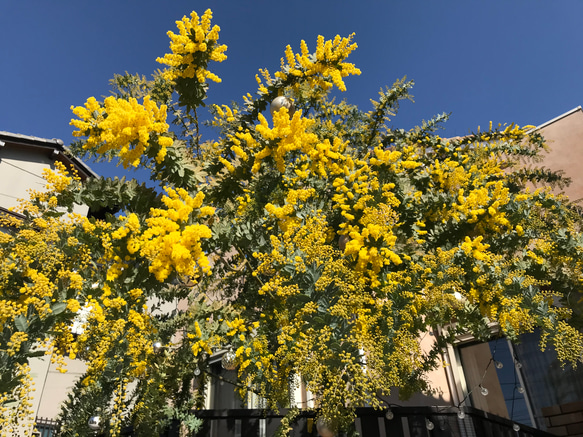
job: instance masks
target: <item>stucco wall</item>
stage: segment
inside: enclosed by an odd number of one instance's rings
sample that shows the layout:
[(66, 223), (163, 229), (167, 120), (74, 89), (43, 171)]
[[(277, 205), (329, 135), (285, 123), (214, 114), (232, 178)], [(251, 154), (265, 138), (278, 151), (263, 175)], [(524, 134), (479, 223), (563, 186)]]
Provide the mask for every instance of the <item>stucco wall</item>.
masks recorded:
[(57, 416), (59, 412), (61, 402), (66, 399), (68, 393), (73, 387), (76, 382), (85, 372), (86, 366), (84, 362), (77, 360), (64, 359), (67, 365), (67, 372), (63, 373), (56, 368), (56, 364), (51, 362), (50, 356), (32, 359), (30, 363), (31, 369), (31, 374), (35, 383), (35, 390), (33, 400), (33, 408), (36, 412), (36, 417), (53, 418)]
[(566, 116), (548, 124), (543, 126), (539, 131), (545, 138), (550, 150), (546, 155), (542, 163), (543, 166), (552, 170), (563, 170), (566, 176), (572, 178), (572, 184), (563, 190), (572, 200), (583, 199), (583, 111), (579, 109)]
[[(19, 199), (29, 199), (29, 190), (35, 190), (42, 191), (46, 190), (46, 182), (42, 177), (42, 173), (44, 169), (49, 168), (54, 170), (54, 160), (42, 153), (35, 153), (34, 149), (20, 148), (5, 146), (0, 149), (0, 206), (7, 208), (16, 207), (19, 203)], [(85, 215), (89, 212), (87, 206), (77, 205), (74, 210), (74, 212)]]

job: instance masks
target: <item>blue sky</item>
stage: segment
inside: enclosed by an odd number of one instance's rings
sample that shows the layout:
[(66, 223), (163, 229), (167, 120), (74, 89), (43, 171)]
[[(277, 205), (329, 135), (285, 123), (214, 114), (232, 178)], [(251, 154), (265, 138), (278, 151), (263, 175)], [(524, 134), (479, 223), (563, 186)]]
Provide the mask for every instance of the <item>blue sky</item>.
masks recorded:
[[(0, 3), (0, 130), (71, 141), (70, 105), (82, 105), (89, 96), (101, 97), (108, 94), (108, 81), (114, 73), (137, 72), (148, 75), (161, 66), (154, 60), (168, 51), (167, 30), (175, 30), (175, 21), (194, 10), (202, 14), (209, 6), (214, 12), (214, 23), (221, 25), (220, 42), (228, 46), (228, 59), (213, 69), (224, 81), (211, 86), (207, 103), (227, 103), (256, 90), (255, 74), (260, 67), (276, 70), (287, 43), (297, 51), (302, 38), (313, 51), (318, 33), (330, 39), (337, 34), (346, 36), (353, 32), (359, 47), (349, 59), (362, 70), (362, 75), (347, 79), (348, 90), (341, 96), (367, 110), (381, 88), (404, 76), (415, 81), (415, 103), (404, 103), (400, 112), (391, 122), (394, 127), (410, 128), (440, 112), (452, 112), (442, 135), (462, 135), (492, 121), (496, 123), (540, 124), (583, 103), (583, 34), (580, 24), (583, 18), (583, 0), (544, 1), (534, 0), (410, 0), (358, 1), (298, 0), (293, 2), (241, 0), (205, 1), (104, 0), (97, 2), (62, 0), (5, 0)], [(121, 168), (93, 164), (97, 172), (107, 175), (121, 173)]]

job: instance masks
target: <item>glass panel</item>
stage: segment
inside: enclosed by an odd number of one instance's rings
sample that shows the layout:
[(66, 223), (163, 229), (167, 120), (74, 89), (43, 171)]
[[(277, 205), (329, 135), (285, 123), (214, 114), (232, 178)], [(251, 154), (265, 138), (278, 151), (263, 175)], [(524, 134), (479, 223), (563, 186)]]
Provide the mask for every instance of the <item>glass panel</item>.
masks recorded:
[(211, 373), (217, 376), (211, 376), (211, 409), (236, 409), (245, 408), (244, 402), (239, 395), (238, 389), (235, 384), (237, 380), (237, 370), (225, 370), (220, 363), (211, 364)]
[[(460, 347), (459, 352), (472, 406), (517, 422), (546, 430), (548, 421), (545, 417), (578, 411), (572, 403), (583, 401), (583, 365), (575, 369), (569, 365), (561, 366), (553, 349), (549, 348), (542, 353), (539, 346), (540, 336), (539, 331), (520, 336), (520, 343), (510, 346), (507, 340), (503, 338), (490, 341), (486, 344), (474, 344)], [(481, 386), (488, 390), (488, 396), (481, 395)], [(535, 423), (532, 423), (529, 407)]]
[(504, 400), (508, 411), (508, 417), (512, 420), (519, 423), (533, 426), (526, 402), (525, 397), (525, 391), (520, 382), (519, 369), (516, 369), (513, 356), (507, 339), (504, 338), (491, 341), (488, 343), (492, 354), (493, 360), (491, 367), (495, 368), (502, 391), (504, 396)]
[(545, 429), (544, 410), (554, 407), (560, 407), (565, 404), (579, 401), (583, 401), (583, 367), (579, 366), (576, 370), (569, 365), (562, 367), (553, 349), (549, 348), (543, 353), (539, 345), (540, 336), (539, 331), (521, 336), (521, 342), (514, 347), (518, 361), (522, 367), (522, 373), (537, 425), (540, 429)]
[(522, 391), (519, 377), (507, 339), (497, 339), (489, 342), (460, 347), (460, 355), (472, 406), (496, 415), (507, 418), (520, 423), (532, 426), (530, 417), (524, 395)]

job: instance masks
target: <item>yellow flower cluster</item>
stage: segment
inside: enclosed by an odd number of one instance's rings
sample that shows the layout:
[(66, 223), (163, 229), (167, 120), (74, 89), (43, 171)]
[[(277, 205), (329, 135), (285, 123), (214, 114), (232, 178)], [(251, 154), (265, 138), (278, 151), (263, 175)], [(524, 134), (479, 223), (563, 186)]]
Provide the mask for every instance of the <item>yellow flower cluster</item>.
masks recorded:
[(211, 27), (212, 11), (208, 9), (200, 19), (194, 10), (189, 17), (184, 16), (182, 20), (176, 22), (179, 31), (178, 35), (171, 31), (167, 32), (171, 40), (170, 48), (173, 53), (167, 54), (162, 58), (156, 58), (158, 62), (172, 67), (164, 72), (163, 77), (168, 80), (174, 80), (178, 78), (195, 78), (200, 84), (204, 84), (207, 79), (217, 82), (222, 81), (219, 77), (206, 69), (207, 61), (223, 62), (227, 56), (223, 53), (227, 50), (227, 45), (217, 45), (220, 27), (216, 25)]
[[(307, 178), (310, 173), (315, 173), (321, 177), (326, 177), (329, 173), (336, 174), (344, 172), (343, 162), (347, 159), (343, 154), (348, 143), (337, 138), (320, 141), (317, 135), (310, 131), (315, 121), (302, 116), (298, 110), (290, 119), (286, 107), (274, 113), (272, 129), (263, 115), (258, 116), (259, 124), (254, 128), (261, 138), (257, 139), (247, 130), (238, 132), (229, 138), (233, 144), (230, 149), (244, 162), (248, 161), (249, 157), (253, 157), (252, 173), (258, 173), (264, 160), (269, 157), (273, 159), (279, 172), (285, 173), (287, 165), (292, 164), (297, 177), (301, 179)], [(219, 157), (220, 162), (228, 168), (232, 174), (235, 170), (234, 165), (240, 165), (240, 162), (230, 162), (225, 158)], [(291, 159), (290, 156), (302, 156), (299, 160)]]
[(252, 204), (252, 200), (249, 193), (251, 191), (247, 189), (244, 189), (244, 193), (243, 195), (236, 198), (236, 202), (238, 203), (237, 212), (238, 215), (243, 216), (249, 207), (250, 204)]
[[(30, 191), (30, 200), (22, 202), (18, 209), (26, 213), (31, 220), (11, 220), (7, 218), (0, 219), (2, 226), (9, 226), (12, 232), (2, 240), (0, 270), (0, 320), (5, 332), (1, 353), (5, 363), (11, 363), (10, 373), (22, 384), (11, 394), (18, 401), (16, 406), (8, 408), (0, 401), (3, 409), (0, 420), (0, 427), (4, 433), (10, 431), (10, 419), (33, 425), (33, 421), (25, 416), (30, 412), (26, 392), (31, 390), (26, 368), (20, 365), (24, 352), (36, 351), (52, 354), (54, 340), (62, 343), (72, 338), (68, 325), (62, 330), (52, 324), (60, 317), (66, 318), (79, 309), (78, 299), (67, 299), (64, 309), (63, 297), (79, 294), (85, 285), (81, 272), (90, 264), (90, 252), (88, 247), (74, 236), (82, 221), (76, 214), (62, 214), (57, 197), (77, 187), (76, 182), (80, 179), (74, 172), (70, 174), (62, 163), (57, 160), (54, 170), (47, 169), (42, 172), (46, 181), (45, 192)], [(31, 321), (38, 318), (49, 325), (55, 340), (45, 339), (46, 331), (39, 332)], [(61, 363), (64, 357), (56, 350), (51, 360)], [(3, 398), (11, 393), (0, 393)]]
[[(325, 219), (321, 214), (307, 218), (303, 224), (301, 220), (293, 220), (283, 232), (279, 238), (274, 235), (271, 236), (272, 251), (268, 253), (253, 253), (260, 263), (254, 274), (258, 275), (265, 274), (271, 278), (257, 291), (261, 294), (279, 295), (284, 298), (302, 292), (297, 284), (289, 280), (288, 274), (282, 273), (273, 274), (283, 266), (292, 266), (297, 274), (304, 274), (308, 265), (324, 268), (324, 272), (317, 280), (314, 285), (317, 290), (324, 290), (332, 283), (340, 283), (345, 281), (341, 278), (351, 274), (349, 269), (339, 251), (333, 249), (329, 243), (330, 230)], [(354, 292), (357, 279), (354, 283), (344, 283), (346, 290)]]
[[(386, 316), (390, 314), (392, 302), (388, 299), (376, 299), (366, 292), (359, 273), (350, 266), (348, 260), (327, 243), (329, 230), (324, 216), (307, 218), (305, 223), (292, 225), (278, 238), (272, 237), (272, 253), (255, 254), (261, 263), (256, 273), (269, 279), (259, 292), (266, 290), (271, 299), (279, 298), (281, 305), (276, 312), (262, 316), (261, 320), (278, 326), (277, 349), (271, 358), (276, 361), (278, 370), (266, 374), (257, 368), (258, 355), (252, 350), (248, 356), (245, 347), (240, 348), (241, 361), (250, 365), (244, 373), (247, 381), (254, 381), (253, 375), (260, 374), (285, 394), (290, 389), (285, 380), (290, 374), (300, 374), (308, 390), (319, 395), (320, 406), (331, 417), (340, 417), (335, 410), (341, 401), (356, 405), (364, 399), (372, 405), (380, 405), (374, 394), (382, 391), (387, 387), (398, 385), (400, 371), (410, 372), (419, 367), (421, 353), (415, 336), (402, 330), (398, 335), (402, 340), (393, 352), (387, 353), (383, 345), (387, 344), (387, 338), (379, 328), (392, 325), (392, 320)], [(303, 263), (317, 269), (318, 276), (309, 275), (315, 280), (313, 293), (320, 293), (326, 297), (332, 289), (340, 291), (335, 296), (335, 303), (327, 309), (311, 300), (300, 306), (285, 304), (288, 297), (304, 292), (296, 280), (289, 278), (289, 269), (281, 269), (282, 265), (291, 266), (298, 262), (297, 258), (303, 258)], [(332, 316), (335, 323), (349, 325), (351, 331), (340, 337), (333, 335), (329, 324), (317, 325), (314, 320)], [(338, 345), (335, 341), (366, 352), (360, 355), (337, 350)], [(395, 371), (388, 373), (384, 370), (388, 359)], [(333, 360), (340, 360), (341, 364), (337, 366), (328, 365)], [(303, 277), (307, 276), (301, 268), (296, 273)], [(316, 300), (320, 294), (316, 294), (311, 297)], [(296, 292), (290, 294), (292, 287)], [(305, 293), (303, 302), (307, 301)]]
[(512, 331), (513, 332), (531, 332), (534, 328), (534, 319), (531, 312), (526, 308), (523, 307), (523, 300), (521, 296), (510, 298), (502, 298), (499, 307), (498, 305), (494, 306), (497, 314), (493, 314), (494, 318), (497, 316), (498, 323), (504, 332)]
[(374, 150), (374, 157), (370, 157), (370, 165), (375, 166), (384, 167), (390, 171), (401, 172), (418, 168), (423, 164), (415, 160), (414, 148), (408, 147), (401, 151), (386, 149), (386, 150), (381, 147), (376, 147)]
[[(79, 246), (73, 257), (69, 257), (58, 247), (62, 235), (72, 232), (77, 224), (72, 217), (68, 223), (53, 217), (47, 217), (44, 221), (47, 226), (39, 227), (37, 231), (25, 228), (17, 231), (13, 237), (14, 245), (8, 247), (8, 251), (2, 250), (2, 261), (0, 267), (2, 274), (0, 296), (0, 324), (4, 325), (12, 321), (19, 316), (25, 316), (29, 310), (34, 310), (42, 320), (52, 314), (51, 306), (58, 290), (57, 282), (66, 283), (69, 288), (78, 290), (82, 287), (83, 281), (76, 269), (83, 269), (89, 261), (85, 247)], [(19, 291), (16, 300), (11, 292), (15, 289)], [(17, 222), (12, 224), (17, 228), (22, 224)], [(19, 282), (13, 282), (18, 278)]]
[[(102, 299), (93, 298), (89, 299), (88, 304), (89, 311), (87, 315), (83, 333), (78, 337), (75, 347), (71, 352), (76, 353), (80, 350), (86, 350), (83, 355), (88, 365), (84, 384), (88, 386), (95, 382), (101, 373), (112, 359), (120, 364), (125, 363), (127, 375), (133, 378), (142, 377), (147, 370), (149, 357), (153, 354), (149, 333), (156, 332), (152, 319), (145, 306), (140, 305), (137, 298), (132, 302), (124, 302), (124, 306), (129, 305), (130, 309), (124, 314), (124, 310), (113, 302), (120, 301), (120, 297), (111, 297), (113, 290), (105, 286)], [(123, 355), (117, 355), (111, 358), (110, 351), (121, 344), (125, 345)]]
[(580, 331), (566, 323), (565, 321), (561, 320), (558, 324), (558, 331), (554, 343), (557, 354), (561, 362), (580, 362), (583, 355), (583, 335)]
[(236, 118), (235, 118), (238, 113), (237, 109), (229, 107), (228, 105), (222, 105), (220, 106), (215, 104), (213, 107), (216, 113), (215, 117), (211, 123), (214, 126), (222, 126), (227, 123), (231, 123), (235, 122)]
[[(119, 222), (123, 223), (117, 230), (113, 231), (110, 235), (111, 240), (120, 240), (130, 236), (138, 235), (141, 228), (140, 222), (138, 216), (134, 213), (130, 213), (127, 217), (121, 216), (118, 219)], [(134, 239), (130, 238), (128, 242), (127, 248), (130, 254), (134, 254), (139, 248), (139, 242)]]
[(231, 321), (226, 321), (226, 323), (230, 331), (228, 331), (226, 335), (230, 337), (231, 337), (239, 333), (245, 332), (247, 329), (245, 326), (245, 320), (242, 319), (238, 317)]
[(191, 223), (196, 216), (203, 217), (214, 214), (214, 209), (210, 207), (201, 207), (204, 197), (202, 191), (192, 198), (185, 189), (176, 189), (166, 188), (167, 195), (162, 198), (167, 209), (152, 209), (146, 223), (148, 227), (141, 236), (140, 254), (150, 260), (151, 264), (149, 268), (159, 281), (164, 281), (174, 270), (180, 275), (191, 277), (197, 277), (197, 267), (207, 274), (210, 270), (209, 262), (200, 245), (200, 239), (211, 237), (211, 230), (204, 224)]
[[(276, 164), (277, 169), (282, 173), (285, 171), (286, 154), (293, 151), (300, 150), (305, 152), (312, 149), (314, 145), (318, 142), (318, 138), (315, 134), (308, 132), (309, 127), (313, 124), (313, 120), (302, 117), (297, 111), (291, 119), (287, 114), (286, 110), (284, 109), (274, 114), (274, 125), (273, 129), (269, 128), (267, 120), (260, 114), (259, 119), (260, 124), (256, 127), (256, 131), (270, 144), (274, 143), (274, 147), (268, 145), (255, 154), (252, 172), (258, 172), (262, 162), (267, 156), (272, 156)], [(247, 146), (255, 150), (257, 142), (248, 135), (241, 137), (247, 140)]]
[(352, 75), (360, 75), (362, 72), (351, 63), (344, 62), (351, 52), (357, 48), (357, 44), (351, 42), (355, 34), (352, 34), (348, 37), (343, 38), (338, 35), (332, 40), (326, 40), (322, 35), (318, 36), (315, 56), (310, 54), (306, 43), (302, 39), (301, 44), (301, 53), (294, 54), (292, 48), (288, 45), (285, 52), (285, 62), (282, 57), (282, 71), (275, 73), (275, 76), (285, 80), (288, 75), (299, 77), (306, 77), (312, 87), (318, 86), (327, 89), (331, 88), (333, 84), (342, 91), (346, 91), (346, 86), (342, 78)]
[(128, 380), (127, 378), (120, 378), (117, 386), (113, 392), (113, 412), (112, 416), (110, 420), (110, 433), (112, 437), (116, 437), (120, 436), (121, 429), (122, 423), (122, 417), (124, 416), (127, 400), (126, 401)]
[[(213, 352), (213, 348), (223, 345), (223, 337), (215, 334), (206, 329), (203, 332), (198, 321), (194, 321), (194, 333), (189, 332), (186, 337), (190, 340), (197, 340), (191, 344), (190, 348), (194, 357), (199, 358), (204, 353), (211, 355)], [(219, 322), (224, 322), (224, 319), (219, 319)], [(228, 321), (224, 323), (229, 327)], [(205, 322), (209, 322), (208, 318)]]
[(481, 224), (480, 228), (484, 230), (489, 229), (499, 232), (502, 227), (511, 227), (505, 213), (500, 211), (510, 200), (508, 188), (506, 188), (500, 180), (496, 182), (488, 182), (483, 186), (478, 188), (472, 189), (466, 194), (463, 188), (459, 189), (457, 198), (457, 202), (452, 205), (451, 217), (456, 220), (460, 220), (460, 214), (468, 218), (468, 223), (475, 223), (481, 220)]
[(12, 334), (9, 342), (7, 343), (7, 347), (6, 353), (10, 356), (14, 356), (20, 349), (22, 343), (28, 341), (28, 335), (23, 332), (16, 332)]
[(462, 243), (460, 247), (466, 255), (471, 256), (477, 260), (482, 261), (489, 261), (490, 255), (488, 251), (489, 244), (482, 244), (483, 236), (477, 236), (473, 241), (466, 235), (464, 243)]
[[(25, 209), (34, 214), (39, 216), (43, 211), (43, 207), (37, 203), (43, 204), (45, 209), (56, 209), (58, 202), (57, 196), (60, 194), (73, 187), (80, 182), (80, 177), (75, 169), (68, 170), (66, 166), (60, 161), (54, 161), (54, 169), (48, 168), (44, 168), (41, 173), (42, 177), (46, 182), (44, 190), (40, 191), (34, 190), (28, 190), (30, 199), (23, 202), (14, 209), (18, 211), (24, 211)], [(47, 221), (41, 217), (37, 217), (34, 219), (39, 228), (46, 228), (48, 225)]]
[(365, 208), (362, 216), (359, 221), (361, 226), (352, 225), (346, 226), (346, 231), (350, 237), (345, 249), (345, 255), (357, 255), (357, 262), (355, 268), (359, 271), (366, 271), (369, 265), (372, 270), (374, 279), (384, 265), (388, 265), (393, 264), (398, 265), (402, 263), (401, 258), (390, 249), (394, 247), (397, 238), (393, 233), (393, 227), (397, 221), (398, 217), (394, 210), (388, 204), (380, 203), (377, 208), (369, 207)]
[(21, 378), (22, 383), (11, 392), (0, 393), (0, 437), (12, 437), (16, 435), (33, 435), (34, 425), (34, 421), (31, 417), (34, 412), (33, 406), (32, 391), (34, 391), (34, 383), (30, 374), (30, 368), (28, 364), (24, 364), (16, 363), (16, 369), (17, 377)]
[(80, 179), (75, 169), (71, 174), (67, 171), (67, 169), (63, 163), (59, 161), (54, 161), (55, 170), (49, 169), (43, 169), (42, 176), (46, 181), (46, 191), (48, 196), (50, 192), (50, 200), (55, 199), (53, 195), (64, 192), (74, 181), (79, 181)]
[(169, 126), (166, 122), (166, 105), (157, 106), (149, 96), (144, 97), (142, 105), (133, 97), (128, 100), (120, 99), (110, 96), (105, 99), (103, 107), (94, 97), (89, 98), (83, 107), (71, 107), (73, 112), (80, 119), (74, 119), (69, 123), (80, 130), (72, 132), (75, 137), (88, 137), (83, 147), (101, 154), (106, 154), (110, 151), (114, 151), (119, 157), (123, 166), (127, 168), (131, 166), (135, 167), (139, 164), (142, 157), (153, 146), (157, 152), (155, 158), (158, 163), (162, 162), (167, 152), (167, 148), (173, 144), (172, 137), (161, 135), (168, 132)]
[(298, 219), (295, 216), (295, 212), (303, 207), (305, 202), (316, 194), (315, 190), (312, 188), (310, 189), (289, 190), (286, 197), (284, 206), (280, 207), (276, 206), (271, 203), (265, 204), (265, 210), (271, 215), (275, 217), (279, 220), (279, 226), (282, 231), (287, 231), (288, 227), (294, 223), (298, 223)]

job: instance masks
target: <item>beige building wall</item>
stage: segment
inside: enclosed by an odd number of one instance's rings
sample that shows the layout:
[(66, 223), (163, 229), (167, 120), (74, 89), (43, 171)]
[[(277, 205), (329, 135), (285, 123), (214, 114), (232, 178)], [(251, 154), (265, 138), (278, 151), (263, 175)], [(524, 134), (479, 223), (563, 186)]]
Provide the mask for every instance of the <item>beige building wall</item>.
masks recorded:
[[(45, 169), (55, 169), (54, 160), (45, 154), (36, 153), (31, 149), (5, 146), (0, 149), (0, 205), (6, 209), (13, 208), (19, 205), (20, 200), (29, 198), (31, 190), (38, 191), (46, 191), (46, 182), (41, 175)], [(84, 215), (88, 214), (88, 207), (83, 205), (76, 205), (74, 212)]]
[[(69, 155), (61, 140), (43, 138), (0, 131), (0, 207), (7, 209), (18, 205), (20, 199), (29, 199), (29, 190), (46, 191), (46, 182), (42, 176), (43, 170), (48, 169), (54, 170), (56, 160), (64, 163), (67, 168), (74, 167), (83, 181), (89, 177), (98, 177), (83, 161)], [(74, 212), (87, 215), (88, 207), (79, 205)]]
[[(427, 394), (418, 393), (414, 394), (408, 399), (399, 399), (399, 389), (391, 388), (391, 396), (382, 398), (387, 404), (403, 406), (453, 406), (456, 402), (455, 396), (450, 387), (451, 382), (448, 374), (450, 369), (448, 369), (449, 363), (447, 359), (444, 359), (442, 364), (428, 373), (426, 379), (432, 392)], [(423, 352), (427, 353), (432, 350), (436, 342), (435, 332), (428, 330), (420, 339), (420, 345)], [(445, 354), (444, 358), (448, 358)]]
[(10, 149), (0, 149), (0, 176), (1, 180), (0, 197), (0, 204), (7, 209), (19, 205), (19, 199), (28, 199), (30, 190), (44, 191), (46, 182), (41, 176), (44, 168), (54, 168), (53, 162), (49, 158), (42, 155), (29, 153), (25, 150), (12, 148)]
[[(46, 181), (41, 177), (44, 169), (55, 169), (55, 160), (60, 160), (67, 163), (67, 167), (71, 164), (78, 166), (73, 158), (63, 156), (62, 142), (55, 140), (50, 140), (5, 132), (0, 132), (0, 207), (7, 209), (13, 208), (19, 205), (21, 199), (28, 199), (30, 190), (41, 191), (46, 191)], [(85, 365), (82, 361), (66, 359), (68, 371), (63, 373), (56, 369), (56, 364), (51, 363), (50, 355), (39, 358), (30, 359), (31, 374), (34, 384), (33, 401), (33, 409), (38, 417), (54, 418), (59, 412), (60, 404), (66, 397), (67, 393), (74, 385), (76, 381), (85, 371)], [(81, 177), (96, 176), (89, 168), (81, 163)], [(84, 215), (88, 214), (88, 207), (84, 205), (76, 205), (74, 212)]]
[(35, 382), (35, 390), (33, 400), (33, 410), (36, 411), (36, 416), (46, 418), (54, 418), (59, 414), (61, 402), (65, 400), (69, 391), (73, 388), (76, 382), (85, 372), (86, 366), (83, 361), (77, 360), (64, 359), (67, 365), (67, 372), (63, 373), (56, 368), (56, 364), (51, 362), (50, 356), (32, 359), (30, 363), (32, 377)]
[(583, 199), (583, 111), (580, 106), (570, 111), (537, 127), (536, 130), (542, 134), (547, 141), (549, 151), (545, 156), (541, 165), (549, 169), (557, 171), (563, 170), (566, 177), (571, 178), (572, 182), (570, 186), (565, 188), (564, 192), (573, 200)]

